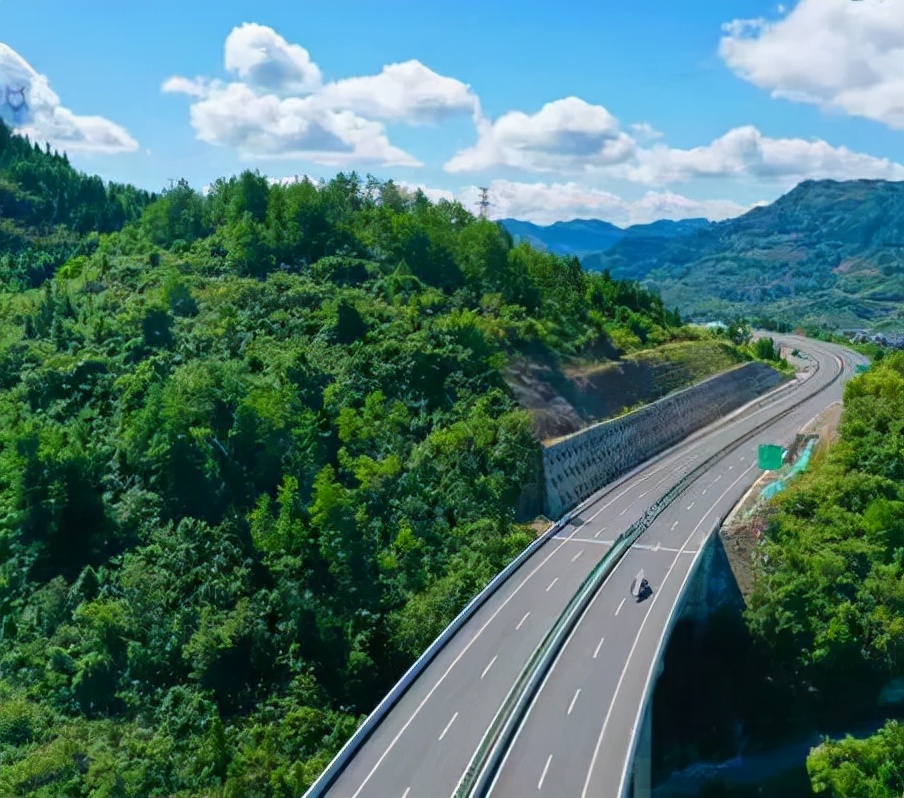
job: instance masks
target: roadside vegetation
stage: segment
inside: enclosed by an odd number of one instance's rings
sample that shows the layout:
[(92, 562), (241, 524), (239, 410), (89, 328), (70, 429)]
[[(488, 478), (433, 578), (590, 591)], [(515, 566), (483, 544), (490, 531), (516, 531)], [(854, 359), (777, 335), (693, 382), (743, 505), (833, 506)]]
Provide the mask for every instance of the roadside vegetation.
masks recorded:
[[(839, 441), (777, 499), (757, 559), (756, 578), (748, 612), (748, 627), (769, 653), (770, 706), (785, 733), (812, 728), (850, 728), (880, 717), (898, 717), (902, 705), (893, 696), (904, 680), (904, 353), (892, 353), (846, 386)], [(814, 791), (838, 798), (891, 798), (904, 792), (904, 737), (899, 723), (891, 719), (877, 734), (863, 740), (827, 741), (811, 753), (807, 763)]]

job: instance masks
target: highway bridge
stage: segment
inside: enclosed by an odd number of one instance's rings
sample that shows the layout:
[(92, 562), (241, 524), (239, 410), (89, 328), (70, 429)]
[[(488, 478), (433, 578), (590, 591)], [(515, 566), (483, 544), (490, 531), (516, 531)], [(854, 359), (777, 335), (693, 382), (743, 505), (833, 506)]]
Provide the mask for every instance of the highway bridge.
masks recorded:
[[(484, 777), (479, 792), (499, 796), (607, 796), (625, 798), (633, 789), (637, 798), (647, 793), (648, 704), (669, 630), (706, 538), (760, 475), (756, 454), (759, 443), (788, 443), (811, 418), (842, 397), (843, 385), (861, 356), (829, 344), (784, 335), (782, 340), (810, 354), (814, 367), (793, 385), (779, 388), (693, 435), (600, 491), (526, 559), (477, 609), (426, 665), (413, 668), (411, 685), (388, 698), (382, 719), (351, 741), (304, 798), (435, 798), (470, 792), (476, 771)], [(499, 725), (505, 700), (586, 578), (623, 533), (653, 507), (672, 497), (678, 482), (686, 484), (611, 569), (561, 646), (547, 653), (551, 663), (538, 690), (521, 696), (520, 713), (507, 719), (513, 734), (503, 741), (487, 740), (488, 732)], [(642, 567), (653, 588), (653, 595), (639, 603), (629, 594), (631, 579)]]

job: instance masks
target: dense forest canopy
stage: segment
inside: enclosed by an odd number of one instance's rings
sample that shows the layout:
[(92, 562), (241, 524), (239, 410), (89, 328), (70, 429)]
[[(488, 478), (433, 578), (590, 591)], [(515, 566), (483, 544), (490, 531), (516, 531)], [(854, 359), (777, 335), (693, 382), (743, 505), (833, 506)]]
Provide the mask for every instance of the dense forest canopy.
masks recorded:
[[(749, 627), (769, 652), (768, 675), (770, 686), (761, 704), (763, 716), (788, 731), (862, 724), (884, 711), (878, 703), (883, 690), (904, 678), (904, 353), (893, 352), (846, 386), (839, 440), (805, 477), (778, 498), (757, 555), (758, 572), (748, 614)], [(893, 798), (904, 791), (904, 738), (901, 724), (891, 721), (872, 738), (828, 743), (812, 752), (808, 764), (814, 788), (834, 798)], [(885, 716), (899, 712), (901, 704), (884, 708)]]
[(155, 198), (78, 175), (59, 157), (2, 132), (0, 177), (4, 182), (0, 283), (0, 790), (3, 796), (298, 796), (399, 675), (475, 592), (530, 541), (533, 531), (524, 524), (541, 500), (540, 451), (528, 414), (516, 405), (501, 370), (516, 353), (558, 358), (661, 343), (694, 335), (657, 296), (633, 283), (584, 273), (577, 260), (535, 251), (453, 202), (433, 203), (388, 183), (343, 174), (321, 187), (308, 182), (272, 186), (256, 172), (217, 182), (205, 198), (182, 182)]
[(97, 244), (97, 234), (119, 230), (126, 222), (136, 220), (154, 196), (130, 186), (112, 183), (105, 184), (98, 176), (86, 176), (72, 168), (67, 157), (12, 133), (0, 120), (0, 284), (35, 287), (52, 275), (57, 268), (74, 255), (90, 252)]

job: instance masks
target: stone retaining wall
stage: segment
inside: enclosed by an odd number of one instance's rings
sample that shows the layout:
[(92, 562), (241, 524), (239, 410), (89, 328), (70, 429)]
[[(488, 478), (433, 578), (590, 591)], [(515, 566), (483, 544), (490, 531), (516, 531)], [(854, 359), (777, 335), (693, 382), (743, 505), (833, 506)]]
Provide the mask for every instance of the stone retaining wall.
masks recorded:
[(670, 447), (688, 435), (740, 407), (773, 387), (783, 379), (782, 375), (764, 363), (752, 361), (670, 395), (624, 416), (594, 425), (544, 448), (543, 455), (546, 515), (554, 519), (643, 461)]

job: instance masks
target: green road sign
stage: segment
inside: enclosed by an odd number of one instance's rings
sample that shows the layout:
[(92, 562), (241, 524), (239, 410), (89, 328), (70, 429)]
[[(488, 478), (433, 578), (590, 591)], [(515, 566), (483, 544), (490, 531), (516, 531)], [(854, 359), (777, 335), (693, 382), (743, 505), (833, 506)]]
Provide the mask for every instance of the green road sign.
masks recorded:
[(785, 451), (782, 446), (767, 444), (759, 445), (758, 454), (759, 467), (763, 470), (777, 470), (781, 468), (784, 460)]

